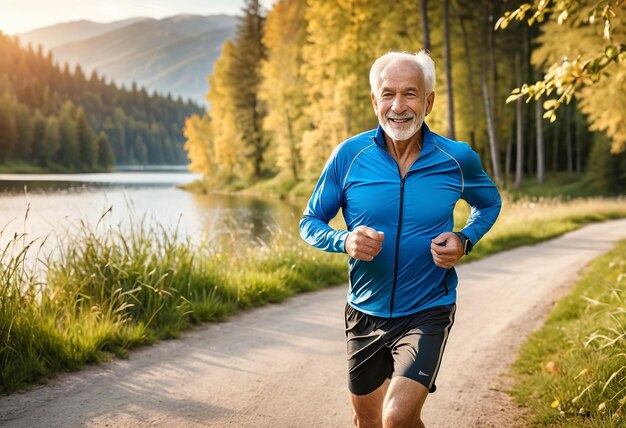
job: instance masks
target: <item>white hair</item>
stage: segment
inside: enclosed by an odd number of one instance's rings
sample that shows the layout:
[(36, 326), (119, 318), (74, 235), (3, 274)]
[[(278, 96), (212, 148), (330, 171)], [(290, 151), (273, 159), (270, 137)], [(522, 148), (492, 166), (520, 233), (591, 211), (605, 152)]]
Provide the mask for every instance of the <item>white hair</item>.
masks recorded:
[(406, 61), (412, 62), (418, 66), (422, 72), (424, 79), (426, 96), (434, 91), (435, 83), (435, 66), (434, 62), (426, 50), (421, 50), (414, 54), (407, 52), (390, 52), (379, 57), (371, 66), (369, 76), (371, 91), (376, 94), (380, 80), (380, 75), (386, 66), (393, 62)]

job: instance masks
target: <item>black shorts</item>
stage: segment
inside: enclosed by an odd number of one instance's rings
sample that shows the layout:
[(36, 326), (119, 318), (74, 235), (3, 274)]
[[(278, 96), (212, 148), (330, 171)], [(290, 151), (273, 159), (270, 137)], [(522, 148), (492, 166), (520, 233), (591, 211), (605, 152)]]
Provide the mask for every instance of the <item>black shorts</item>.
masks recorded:
[(403, 376), (414, 380), (422, 384), (431, 392), (436, 391), (435, 380), (438, 372), (449, 333), (454, 321), (456, 304), (430, 308), (411, 315), (395, 318), (381, 318), (365, 314), (346, 304), (345, 318), (349, 372), (349, 390), (356, 395), (364, 395), (372, 392), (382, 385), (386, 379), (396, 376)]

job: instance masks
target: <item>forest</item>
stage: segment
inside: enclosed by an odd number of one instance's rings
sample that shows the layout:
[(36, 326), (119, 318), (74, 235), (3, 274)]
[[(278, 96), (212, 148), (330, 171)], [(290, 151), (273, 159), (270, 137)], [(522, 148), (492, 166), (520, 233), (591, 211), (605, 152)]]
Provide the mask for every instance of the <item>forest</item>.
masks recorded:
[[(209, 79), (211, 85), (206, 97), (211, 107), (210, 112), (187, 117), (184, 130), (191, 170), (204, 173), (206, 188), (247, 189), (263, 183), (279, 192), (296, 194), (316, 179), (332, 149), (346, 138), (375, 127), (377, 122), (371, 106), (368, 69), (377, 57), (389, 51), (429, 50), (437, 66), (435, 107), (427, 122), (431, 130), (453, 139), (467, 142), (480, 154), (485, 169), (502, 188), (519, 188), (530, 182), (540, 184), (552, 176), (579, 182), (599, 193), (616, 194), (626, 190), (626, 125), (623, 117), (626, 110), (626, 68), (622, 60), (626, 31), (622, 24), (625, 6), (622, 1), (586, 2), (552, 1), (557, 7), (566, 4), (565, 14), (544, 9), (539, 19), (498, 21), (502, 17), (524, 4), (520, 1), (464, 0), (399, 0), (392, 3), (361, 0), (279, 0), (265, 13), (257, 0), (246, 0), (234, 38), (227, 41)], [(620, 49), (598, 68), (591, 85), (585, 85), (559, 105), (544, 95), (528, 93), (528, 83), (543, 79), (552, 63), (575, 66), (607, 45), (603, 18), (590, 19), (594, 9), (610, 3), (610, 37)], [(531, 97), (506, 102), (514, 89)]]
[(40, 46), (23, 48), (18, 39), (0, 33), (0, 165), (25, 164), (50, 172), (84, 172), (109, 170), (115, 165), (145, 165), (184, 164), (186, 160), (181, 129), (185, 117), (203, 112), (197, 105), (167, 96), (152, 94), (134, 84), (129, 88), (119, 87), (93, 71), (88, 78), (78, 64), (72, 71), (67, 63), (60, 67), (50, 53), (45, 54)]

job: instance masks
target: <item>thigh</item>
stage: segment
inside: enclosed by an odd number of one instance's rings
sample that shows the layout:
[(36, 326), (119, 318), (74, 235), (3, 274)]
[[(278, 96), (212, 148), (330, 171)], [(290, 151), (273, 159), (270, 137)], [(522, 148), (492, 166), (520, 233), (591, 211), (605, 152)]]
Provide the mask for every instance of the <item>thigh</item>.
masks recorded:
[(366, 315), (347, 305), (345, 322), (346, 326), (348, 373), (348, 384), (351, 394), (358, 396), (367, 395), (377, 390), (393, 374), (393, 359), (390, 348), (385, 343), (385, 326), (386, 320)]
[(393, 343), (392, 354), (394, 361), (394, 377), (401, 376), (417, 382), (424, 386), (430, 393), (436, 390), (435, 382), (443, 356), (449, 333), (454, 321), (455, 306), (433, 308), (417, 315), (408, 330)]
[(387, 379), (382, 385), (372, 392), (364, 395), (357, 395), (350, 392), (350, 399), (354, 412), (354, 425), (360, 427), (378, 427), (382, 426), (382, 419), (383, 405), (389, 385), (389, 380)]

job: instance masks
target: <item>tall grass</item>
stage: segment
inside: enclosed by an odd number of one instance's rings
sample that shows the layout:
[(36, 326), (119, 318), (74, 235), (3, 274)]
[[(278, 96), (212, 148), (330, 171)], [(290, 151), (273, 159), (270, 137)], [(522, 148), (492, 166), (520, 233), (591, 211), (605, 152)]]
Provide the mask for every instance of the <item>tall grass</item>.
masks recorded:
[[(140, 221), (127, 227), (109, 226), (103, 221), (94, 226), (83, 223), (61, 235), (52, 254), (41, 255), (42, 242), (23, 235), (13, 237), (0, 253), (0, 392), (9, 392), (60, 371), (75, 370), (87, 363), (103, 361), (111, 355), (125, 356), (128, 349), (178, 335), (183, 330), (197, 323), (219, 320), (238, 311), (271, 302), (278, 302), (296, 293), (346, 282), (346, 255), (328, 254), (311, 248), (292, 232), (275, 231), (272, 242), (252, 244), (234, 234), (223, 242), (213, 242), (209, 245), (198, 245), (163, 227)], [(566, 201), (555, 199), (528, 199), (515, 201), (506, 197), (502, 214), (495, 227), (477, 246), (469, 260), (516, 246), (530, 244), (556, 236), (589, 222), (626, 216), (626, 199), (589, 199)], [(456, 223), (463, 224), (468, 213), (467, 207), (459, 206)]]
[(603, 427), (626, 426), (626, 240), (616, 245), (612, 251), (594, 261), (586, 268), (581, 279), (570, 295), (558, 302), (542, 329), (532, 335), (523, 347), (514, 367), (517, 379), (513, 394), (519, 404), (529, 407), (532, 417), (529, 422), (534, 426), (580, 427), (584, 426)]
[(176, 336), (191, 325), (206, 321), (219, 320), (239, 310), (281, 300), (296, 293), (341, 283), (346, 279), (345, 257), (314, 251), (294, 236), (277, 232), (273, 244), (250, 246), (238, 241), (236, 250), (226, 250), (226, 244), (196, 245), (161, 227), (141, 223), (130, 228), (81, 225), (75, 233), (61, 235), (54, 257), (39, 258), (33, 251), (36, 242), (26, 242), (23, 236), (12, 239), (0, 255), (0, 391), (8, 392), (59, 371), (74, 370), (87, 363), (103, 361), (113, 354), (123, 357), (129, 348)]
[[(626, 197), (612, 198), (580, 198), (574, 199), (535, 197), (523, 197), (516, 199), (508, 193), (504, 193), (501, 213), (494, 226), (477, 245), (468, 257), (464, 257), (461, 261), (467, 261), (476, 260), (501, 251), (525, 245), (530, 245), (554, 238), (590, 223), (626, 217)], [(457, 229), (462, 228), (469, 214), (469, 206), (462, 200), (455, 211), (455, 224)]]

